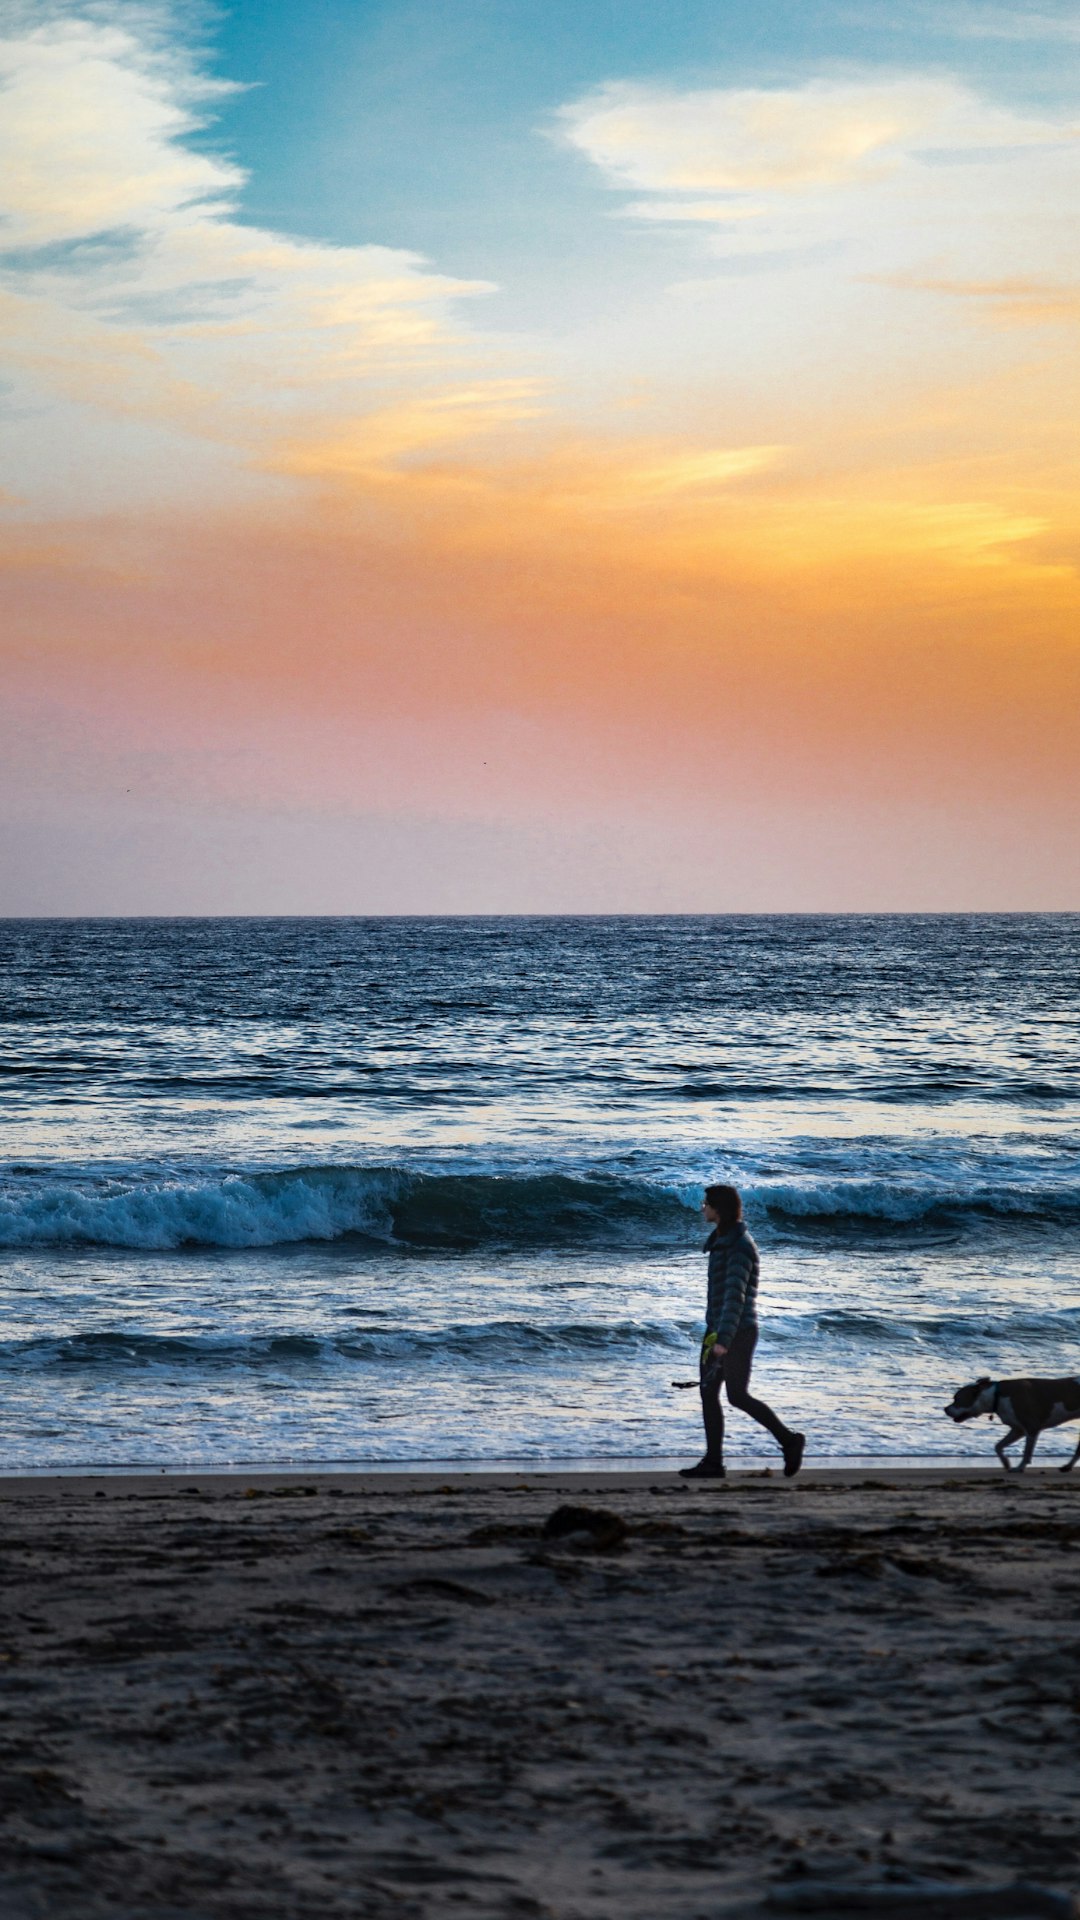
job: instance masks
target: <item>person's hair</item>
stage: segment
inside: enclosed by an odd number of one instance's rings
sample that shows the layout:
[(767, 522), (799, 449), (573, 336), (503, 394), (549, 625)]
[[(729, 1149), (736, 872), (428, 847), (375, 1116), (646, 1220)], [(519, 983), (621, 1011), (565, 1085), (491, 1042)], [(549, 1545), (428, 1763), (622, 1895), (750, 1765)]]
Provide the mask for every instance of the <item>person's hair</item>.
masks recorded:
[(709, 1185), (705, 1190), (705, 1201), (718, 1216), (718, 1226), (722, 1229), (729, 1229), (738, 1223), (743, 1217), (743, 1209), (741, 1197), (737, 1189), (728, 1183)]

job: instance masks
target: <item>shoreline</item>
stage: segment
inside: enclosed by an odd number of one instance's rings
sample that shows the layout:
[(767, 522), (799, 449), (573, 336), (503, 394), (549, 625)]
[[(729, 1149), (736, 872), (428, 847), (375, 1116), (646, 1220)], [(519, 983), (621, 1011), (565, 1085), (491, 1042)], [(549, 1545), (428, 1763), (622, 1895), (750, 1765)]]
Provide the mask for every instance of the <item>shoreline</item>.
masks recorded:
[(685, 1482), (672, 1463), (617, 1465), (576, 1462), (535, 1465), (496, 1464), (473, 1467), (460, 1462), (346, 1466), (297, 1464), (207, 1467), (87, 1467), (0, 1472), (0, 1498), (103, 1491), (115, 1497), (189, 1490), (228, 1493), (267, 1486), (374, 1495), (443, 1491), (484, 1493), (527, 1488), (536, 1491), (608, 1492), (645, 1490), (656, 1485), (714, 1492), (740, 1487), (837, 1488), (970, 1485), (988, 1481), (1012, 1485), (1033, 1479), (1056, 1481), (1064, 1491), (1080, 1482), (1080, 1466), (1073, 1477), (1062, 1473), (1059, 1460), (1034, 1461), (1024, 1474), (1005, 1473), (992, 1451), (986, 1460), (895, 1457), (843, 1458), (805, 1466), (794, 1480), (786, 1480), (777, 1467), (757, 1464), (731, 1467), (721, 1482)]

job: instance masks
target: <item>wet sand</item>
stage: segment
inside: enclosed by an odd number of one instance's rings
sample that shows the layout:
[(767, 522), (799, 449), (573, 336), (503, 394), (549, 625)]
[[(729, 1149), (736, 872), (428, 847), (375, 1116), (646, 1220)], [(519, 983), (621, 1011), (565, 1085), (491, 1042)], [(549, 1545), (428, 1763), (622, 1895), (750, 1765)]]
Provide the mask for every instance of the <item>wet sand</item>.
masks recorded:
[[(670, 1474), (246, 1475), (1, 1481), (0, 1909), (7, 1920), (222, 1920), (451, 1915), (678, 1920), (773, 1911), (823, 1882), (851, 1887), (921, 1875), (960, 1886), (1021, 1878), (1070, 1891), (1080, 1885), (1080, 1821), (1075, 1792), (1080, 1709), (1080, 1474), (972, 1471), (813, 1473), (792, 1484), (761, 1472), (691, 1487)], [(610, 1518), (545, 1534), (554, 1511), (567, 1504), (599, 1509)]]

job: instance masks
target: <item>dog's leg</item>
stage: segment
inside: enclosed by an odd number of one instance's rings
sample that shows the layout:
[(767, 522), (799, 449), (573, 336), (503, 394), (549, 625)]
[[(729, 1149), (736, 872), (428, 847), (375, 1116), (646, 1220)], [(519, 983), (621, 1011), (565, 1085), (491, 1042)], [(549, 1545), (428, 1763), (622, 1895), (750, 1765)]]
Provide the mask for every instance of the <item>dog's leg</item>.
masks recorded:
[(1075, 1466), (1080, 1457), (1080, 1440), (1078, 1440), (1076, 1449), (1072, 1457), (1059, 1470), (1063, 1472), (1068, 1472)]
[(1012, 1462), (1007, 1458), (1006, 1449), (1023, 1436), (1024, 1430), (1017, 1425), (1009, 1428), (1000, 1441), (995, 1445), (995, 1449), (1006, 1471), (1013, 1471)]
[(1023, 1453), (1018, 1470), (1022, 1471), (1027, 1468), (1030, 1463), (1039, 1439), (1039, 1429), (1027, 1432)]

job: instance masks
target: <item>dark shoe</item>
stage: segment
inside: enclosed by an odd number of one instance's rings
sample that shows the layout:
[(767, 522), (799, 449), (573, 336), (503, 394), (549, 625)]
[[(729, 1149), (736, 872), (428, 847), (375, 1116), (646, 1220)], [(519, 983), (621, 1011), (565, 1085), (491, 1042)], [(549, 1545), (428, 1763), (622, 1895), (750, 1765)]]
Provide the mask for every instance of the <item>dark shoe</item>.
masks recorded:
[(712, 1461), (706, 1456), (693, 1466), (679, 1470), (680, 1476), (688, 1479), (705, 1478), (714, 1478), (721, 1479), (726, 1477), (726, 1470), (723, 1464)]
[(792, 1433), (783, 1444), (784, 1476), (790, 1478), (797, 1474), (802, 1464), (806, 1442), (804, 1433)]

